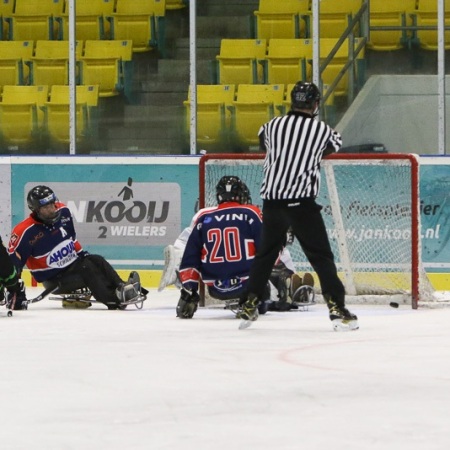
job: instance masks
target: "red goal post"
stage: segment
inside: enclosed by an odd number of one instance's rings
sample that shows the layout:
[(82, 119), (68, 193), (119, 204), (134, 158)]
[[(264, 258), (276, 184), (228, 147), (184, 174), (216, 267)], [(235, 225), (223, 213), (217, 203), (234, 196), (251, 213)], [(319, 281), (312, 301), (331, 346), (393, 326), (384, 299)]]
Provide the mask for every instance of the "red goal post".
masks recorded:
[[(428, 300), (433, 291), (422, 265), (421, 258), (420, 214), (419, 205), (419, 161), (417, 156), (412, 154), (353, 154), (337, 153), (325, 158), (321, 164), (322, 184), (317, 202), (323, 206), (323, 214), (341, 279), (345, 285), (347, 294), (355, 303), (383, 303), (391, 301), (411, 304), (414, 309), (418, 307), (419, 301)], [(264, 153), (249, 154), (207, 154), (201, 158), (199, 168), (199, 207), (216, 205), (215, 186), (223, 175), (238, 175), (249, 187), (254, 204), (263, 205), (259, 193), (263, 173)], [(312, 270), (297, 241), (289, 249), (298, 272)]]

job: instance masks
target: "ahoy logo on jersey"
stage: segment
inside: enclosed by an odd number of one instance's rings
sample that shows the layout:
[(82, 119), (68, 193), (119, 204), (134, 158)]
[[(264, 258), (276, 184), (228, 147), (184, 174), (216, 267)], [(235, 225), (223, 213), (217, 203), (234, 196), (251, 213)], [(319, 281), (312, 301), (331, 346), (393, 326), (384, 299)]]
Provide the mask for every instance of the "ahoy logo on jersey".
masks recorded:
[(47, 266), (55, 268), (62, 268), (68, 266), (77, 256), (74, 243), (71, 239), (67, 239), (62, 242), (55, 247), (47, 257)]

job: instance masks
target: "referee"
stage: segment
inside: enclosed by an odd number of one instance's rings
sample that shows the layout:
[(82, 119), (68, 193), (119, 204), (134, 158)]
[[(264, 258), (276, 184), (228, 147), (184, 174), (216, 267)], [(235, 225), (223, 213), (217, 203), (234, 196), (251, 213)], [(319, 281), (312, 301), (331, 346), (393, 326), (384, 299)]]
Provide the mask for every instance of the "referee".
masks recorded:
[(321, 212), (322, 207), (314, 201), (319, 193), (320, 181), (320, 164), (323, 157), (340, 149), (342, 142), (341, 135), (324, 122), (316, 120), (320, 102), (320, 91), (314, 83), (298, 81), (291, 92), (291, 110), (287, 115), (274, 118), (260, 128), (259, 135), (261, 149), (266, 152), (264, 167), (264, 177), (260, 193), (263, 200), (263, 217), (262, 240), (251, 269), (247, 295), (240, 301), (243, 305), (241, 329), (246, 328), (258, 317), (257, 306), (261, 298), (274, 264), (284, 244), (287, 230), (291, 227), (311, 265), (317, 274), (321, 285), (323, 296), (329, 309), (330, 318), (336, 331), (358, 328), (357, 317), (345, 308), (345, 289), (337, 274), (337, 270)]

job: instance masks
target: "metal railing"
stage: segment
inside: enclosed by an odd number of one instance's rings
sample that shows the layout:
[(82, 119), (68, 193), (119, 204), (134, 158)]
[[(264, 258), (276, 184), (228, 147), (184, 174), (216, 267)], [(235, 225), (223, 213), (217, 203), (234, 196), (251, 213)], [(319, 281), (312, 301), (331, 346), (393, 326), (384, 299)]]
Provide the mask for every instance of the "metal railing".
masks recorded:
[[(350, 104), (355, 96), (355, 83), (356, 61), (359, 55), (365, 48), (367, 41), (367, 37), (365, 36), (369, 21), (368, 14), (368, 4), (365, 0), (358, 12), (354, 16), (349, 18), (349, 24), (329, 54), (320, 65), (319, 72), (321, 76), (340, 48), (348, 38), (348, 60), (333, 80), (323, 98), (323, 103), (326, 103), (327, 99), (332, 95), (336, 87), (347, 72), (349, 70), (348, 91), (348, 99)], [(362, 31), (362, 37), (358, 39), (358, 44), (355, 49), (355, 41), (354, 30), (356, 26), (361, 24)]]

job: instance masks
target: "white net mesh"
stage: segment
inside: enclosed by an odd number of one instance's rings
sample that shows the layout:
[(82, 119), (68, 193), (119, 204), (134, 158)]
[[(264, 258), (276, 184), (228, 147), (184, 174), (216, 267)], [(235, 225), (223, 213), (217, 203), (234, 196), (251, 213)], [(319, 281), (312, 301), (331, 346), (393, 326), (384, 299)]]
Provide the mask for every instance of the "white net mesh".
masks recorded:
[[(358, 302), (386, 302), (379, 297), (385, 295), (392, 301), (392, 295), (400, 303), (413, 302), (413, 307), (418, 299), (422, 300), (430, 296), (432, 289), (420, 262), (420, 224), (418, 209), (418, 176), (414, 158), (401, 155), (395, 159), (395, 155), (371, 157), (339, 155), (339, 159), (325, 159), (322, 164), (322, 184), (318, 203), (323, 206), (323, 214), (339, 273), (346, 287), (347, 294), (359, 298)], [(257, 159), (246, 159), (241, 156), (222, 155), (218, 157), (210, 155), (204, 159), (205, 206), (216, 205), (215, 186), (222, 175), (238, 175), (248, 186), (252, 195), (253, 203), (262, 206), (259, 193), (262, 176), (263, 154)], [(290, 249), (297, 271), (313, 271), (296, 240)]]

